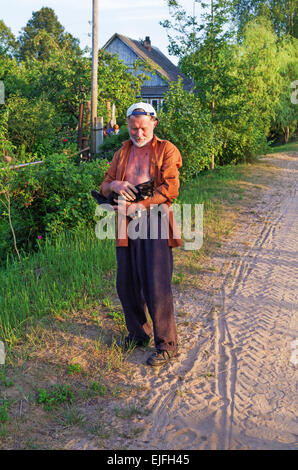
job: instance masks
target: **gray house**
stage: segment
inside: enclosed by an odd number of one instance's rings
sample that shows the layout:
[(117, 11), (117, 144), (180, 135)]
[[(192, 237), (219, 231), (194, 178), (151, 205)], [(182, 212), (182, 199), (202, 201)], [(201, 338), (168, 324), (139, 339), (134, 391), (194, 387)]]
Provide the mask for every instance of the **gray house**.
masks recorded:
[(178, 77), (182, 77), (185, 90), (192, 91), (194, 87), (193, 81), (182, 74), (178, 67), (173, 64), (157, 47), (151, 45), (150, 37), (148, 36), (143, 40), (138, 41), (119, 34), (115, 33), (107, 42), (103, 47), (103, 49), (113, 55), (117, 54), (119, 59), (123, 61), (127, 66), (132, 68), (133, 63), (137, 58), (150, 63), (149, 64), (155, 69), (156, 73), (145, 72), (147, 75), (152, 77), (151, 80), (146, 80), (141, 88), (141, 97), (142, 101), (150, 103), (155, 109), (159, 109), (163, 101), (164, 95), (168, 89), (168, 83), (172, 81), (177, 81)]

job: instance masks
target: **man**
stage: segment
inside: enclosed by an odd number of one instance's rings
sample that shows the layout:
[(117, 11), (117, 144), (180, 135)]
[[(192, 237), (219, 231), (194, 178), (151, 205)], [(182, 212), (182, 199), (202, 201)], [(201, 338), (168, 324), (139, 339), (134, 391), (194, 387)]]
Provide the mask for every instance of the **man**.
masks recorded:
[[(179, 182), (179, 168), (183, 165), (179, 150), (169, 141), (159, 139), (153, 133), (158, 122), (155, 109), (147, 103), (140, 102), (132, 105), (127, 111), (127, 123), (130, 137), (115, 154), (111, 164), (100, 187), (100, 191), (106, 198), (113, 191), (121, 196), (125, 200), (117, 205), (118, 219), (122, 216), (122, 236), (117, 231), (116, 240), (117, 278), (116, 286), (119, 298), (123, 307), (127, 328), (129, 333), (125, 340), (125, 347), (148, 345), (152, 331), (146, 315), (146, 304), (152, 321), (155, 346), (155, 351), (147, 360), (147, 364), (153, 366), (162, 365), (177, 356), (178, 349), (171, 283), (173, 265), (172, 248), (182, 244), (181, 238), (175, 236), (174, 220), (170, 212), (168, 238), (163, 237), (161, 232), (162, 216), (158, 213), (158, 232), (156, 237), (150, 236), (151, 209), (159, 205), (170, 207), (173, 199), (178, 196)], [(127, 231), (128, 223), (140, 210), (145, 212), (147, 237), (129, 238)], [(154, 196), (134, 204), (136, 190), (135, 185), (147, 181), (154, 177)]]

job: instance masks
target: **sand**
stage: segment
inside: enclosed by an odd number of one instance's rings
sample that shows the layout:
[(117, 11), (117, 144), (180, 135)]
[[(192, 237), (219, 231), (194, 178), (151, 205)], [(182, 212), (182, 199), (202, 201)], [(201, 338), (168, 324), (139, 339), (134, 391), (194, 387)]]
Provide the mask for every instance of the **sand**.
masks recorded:
[[(298, 153), (268, 155), (266, 159), (281, 169), (277, 186), (268, 190), (248, 214), (239, 214), (240, 222), (238, 230), (225, 241), (223, 257), (219, 253), (213, 258), (217, 271), (212, 306), (203, 292), (196, 288), (174, 289), (176, 313), (178, 320), (180, 311), (187, 312), (187, 322), (179, 322), (180, 352), (179, 360), (155, 371), (139, 365), (144, 361), (146, 352), (139, 350), (131, 354), (131, 361), (137, 365), (133, 383), (144, 385), (148, 391), (148, 405), (153, 412), (140, 420), (144, 430), (137, 438), (127, 443), (128, 449), (185, 449), (296, 449), (298, 436), (296, 383), (298, 358), (297, 299), (298, 258), (297, 253), (298, 227), (298, 202), (297, 191)], [(206, 318), (206, 309), (212, 307)]]

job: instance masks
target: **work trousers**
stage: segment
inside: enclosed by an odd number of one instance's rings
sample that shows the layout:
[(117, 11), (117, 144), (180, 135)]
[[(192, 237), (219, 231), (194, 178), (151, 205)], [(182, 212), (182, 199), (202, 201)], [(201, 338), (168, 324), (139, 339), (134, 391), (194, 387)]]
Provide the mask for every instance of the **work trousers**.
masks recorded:
[(117, 267), (117, 278), (116, 285), (118, 295), (124, 311), (126, 324), (129, 333), (128, 337), (137, 341), (147, 341), (152, 334), (152, 328), (146, 316), (146, 305), (152, 320), (154, 340), (156, 349), (161, 350), (175, 350), (177, 346), (177, 336), (171, 285), (173, 266), (172, 248), (168, 246), (168, 239), (162, 239), (160, 229), (157, 239), (150, 239), (150, 219), (148, 215), (147, 219), (148, 235), (147, 239), (136, 238), (128, 240), (128, 247), (116, 247)]

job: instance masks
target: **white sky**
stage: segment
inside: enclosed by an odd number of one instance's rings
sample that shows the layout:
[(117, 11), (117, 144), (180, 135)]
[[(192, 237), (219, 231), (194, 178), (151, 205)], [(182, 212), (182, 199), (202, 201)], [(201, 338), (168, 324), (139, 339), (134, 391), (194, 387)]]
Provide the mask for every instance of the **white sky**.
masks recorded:
[[(177, 59), (169, 55), (167, 50), (168, 42), (166, 31), (159, 25), (159, 21), (169, 18), (168, 8), (166, 0), (98, 0), (99, 10), (99, 47), (103, 46), (112, 35), (116, 32), (137, 40), (146, 36), (150, 36), (152, 45), (156, 46), (177, 65)], [(92, 0), (0, 0), (0, 17), (17, 37), (31, 16), (33, 11), (37, 11), (43, 7), (48, 7), (54, 10), (65, 30), (80, 40), (80, 46), (83, 48), (87, 46), (91, 47), (91, 36), (92, 26), (88, 23), (92, 18)], [(192, 14), (194, 2), (193, 0), (179, 0), (189, 14)], [(195, 7), (197, 13), (200, 5), (196, 3)]]

